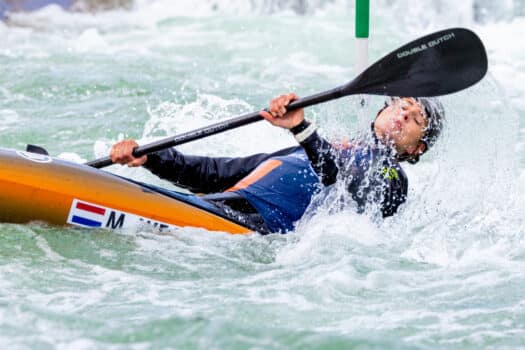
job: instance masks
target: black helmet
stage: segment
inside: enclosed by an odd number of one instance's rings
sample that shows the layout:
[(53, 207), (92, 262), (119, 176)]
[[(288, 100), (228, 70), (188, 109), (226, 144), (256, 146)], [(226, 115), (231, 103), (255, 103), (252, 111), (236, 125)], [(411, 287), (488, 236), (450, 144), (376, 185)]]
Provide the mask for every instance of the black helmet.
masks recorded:
[(425, 130), (425, 134), (421, 140), (426, 143), (427, 149), (433, 146), (439, 137), (444, 126), (445, 114), (444, 107), (438, 99), (434, 98), (417, 98), (416, 100), (423, 106), (426, 113), (428, 124)]

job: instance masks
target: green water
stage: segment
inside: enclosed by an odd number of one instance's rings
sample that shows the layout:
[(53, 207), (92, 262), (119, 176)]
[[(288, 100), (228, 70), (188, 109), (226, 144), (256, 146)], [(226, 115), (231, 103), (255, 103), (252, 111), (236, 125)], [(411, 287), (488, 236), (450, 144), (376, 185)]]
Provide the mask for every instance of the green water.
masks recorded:
[[(525, 300), (523, 296), (525, 258), (523, 208), (525, 154), (523, 127), (525, 119), (523, 45), (508, 46), (501, 38), (508, 33), (517, 38), (524, 29), (523, 19), (493, 24), (455, 23), (455, 17), (443, 22), (439, 14), (418, 13), (434, 20), (418, 27), (395, 5), (373, 14), (370, 45), (372, 61), (422, 34), (451, 25), (467, 25), (478, 32), (488, 47), (491, 74), (475, 88), (443, 99), (449, 121), (444, 139), (420, 165), (405, 168), (410, 178), (409, 200), (399, 215), (378, 224), (349, 210), (329, 215), (330, 205), (321, 208), (314, 217), (300, 221), (296, 231), (288, 235), (239, 237), (184, 227), (168, 236), (147, 232), (113, 232), (40, 226), (0, 224), (0, 347), (20, 349), (127, 349), (158, 348), (193, 349), (436, 349), (524, 348)], [(284, 11), (269, 15), (251, 12), (208, 13), (197, 3), (194, 12), (166, 1), (163, 7), (147, 7), (92, 15), (51, 12), (40, 17), (20, 15), (12, 26), (0, 25), (4, 45), (0, 48), (0, 146), (24, 150), (26, 143), (42, 145), (53, 155), (69, 154), (86, 160), (105, 155), (110, 144), (123, 137), (134, 137), (143, 143), (264, 107), (272, 96), (292, 90), (303, 96), (347, 82), (354, 76), (353, 25), (350, 6), (337, 3), (302, 16)], [(185, 152), (208, 155), (240, 155), (273, 150), (295, 144), (288, 134), (262, 123), (182, 146)], [(358, 109), (359, 96), (310, 109), (307, 116), (316, 120), (325, 136), (337, 138), (367, 127), (383, 99), (372, 97), (364, 109)], [(142, 169), (111, 167), (107, 171), (160, 185), (168, 185)]]

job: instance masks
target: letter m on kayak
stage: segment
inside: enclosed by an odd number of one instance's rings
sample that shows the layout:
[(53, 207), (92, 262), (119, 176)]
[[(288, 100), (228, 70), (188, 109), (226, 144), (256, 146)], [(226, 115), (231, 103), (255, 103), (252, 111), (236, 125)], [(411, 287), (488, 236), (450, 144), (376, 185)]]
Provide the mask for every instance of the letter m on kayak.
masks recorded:
[(117, 219), (117, 212), (113, 211), (111, 211), (108, 218), (106, 225), (106, 228), (117, 229), (122, 228), (124, 223), (125, 218), (125, 214), (121, 212)]

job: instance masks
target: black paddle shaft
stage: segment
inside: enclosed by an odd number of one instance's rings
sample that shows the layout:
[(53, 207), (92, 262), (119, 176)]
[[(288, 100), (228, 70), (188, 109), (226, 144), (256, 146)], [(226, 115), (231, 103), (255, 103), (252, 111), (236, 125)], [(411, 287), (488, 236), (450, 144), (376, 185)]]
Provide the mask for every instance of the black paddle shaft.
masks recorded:
[[(328, 91), (302, 98), (288, 105), (287, 110), (289, 111), (314, 105), (350, 95), (357, 94), (422, 97), (437, 96), (453, 93), (471, 86), (483, 78), (487, 70), (487, 57), (485, 49), (479, 37), (470, 30), (462, 28), (453, 28), (434, 33), (415, 40), (390, 53), (372, 65), (351, 82)], [(138, 157), (167, 148), (172, 147), (256, 122), (262, 119), (260, 112), (252, 112), (185, 133), (163, 139), (134, 149), (133, 156)], [(101, 168), (112, 164), (110, 157), (105, 157), (85, 163), (96, 168)]]

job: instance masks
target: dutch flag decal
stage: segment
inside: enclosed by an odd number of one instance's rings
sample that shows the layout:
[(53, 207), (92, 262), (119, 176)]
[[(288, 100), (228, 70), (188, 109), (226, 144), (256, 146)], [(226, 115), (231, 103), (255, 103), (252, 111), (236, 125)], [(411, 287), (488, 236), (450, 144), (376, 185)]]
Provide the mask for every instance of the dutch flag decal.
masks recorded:
[(68, 218), (68, 223), (80, 226), (94, 228), (102, 227), (107, 209), (103, 207), (89, 203), (81, 201), (75, 199), (72, 204)]
[(116, 209), (78, 199), (73, 199), (69, 211), (67, 223), (77, 226), (88, 228), (104, 228), (116, 230), (123, 229), (148, 229), (163, 232), (172, 229), (171, 225), (164, 222), (126, 212)]

